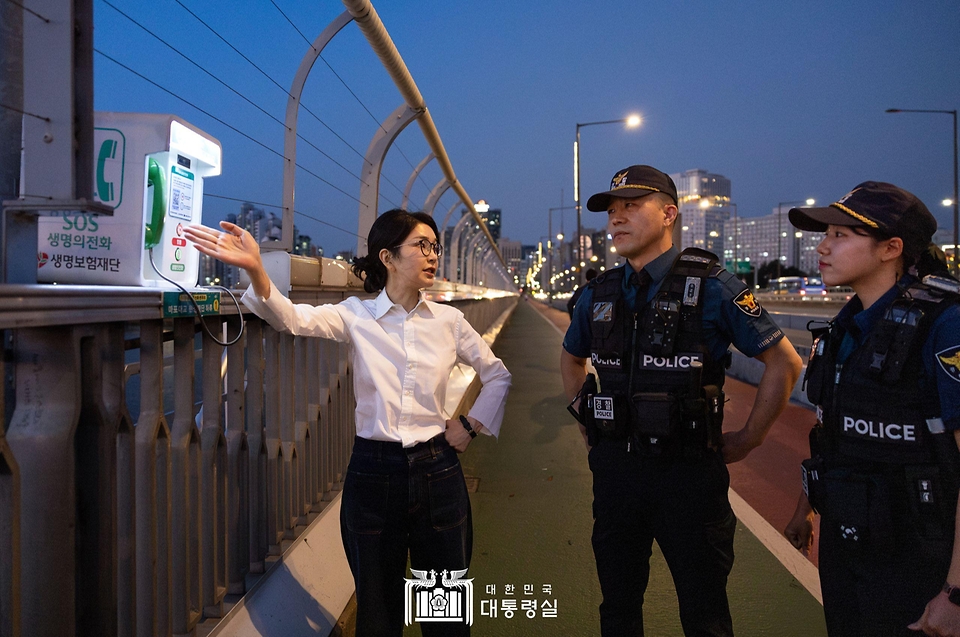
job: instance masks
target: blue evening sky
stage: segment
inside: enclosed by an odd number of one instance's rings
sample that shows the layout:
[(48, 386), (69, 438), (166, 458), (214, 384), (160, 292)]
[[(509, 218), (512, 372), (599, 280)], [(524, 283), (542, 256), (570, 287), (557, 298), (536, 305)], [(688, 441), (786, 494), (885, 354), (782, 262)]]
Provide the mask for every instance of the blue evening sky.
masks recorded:
[[(425, 98), (458, 177), (471, 197), (503, 209), (503, 235), (530, 244), (547, 233), (547, 209), (573, 203), (572, 150), (576, 123), (620, 118), (636, 111), (645, 118), (640, 129), (628, 130), (616, 124), (581, 129), (583, 198), (605, 188), (614, 171), (633, 163), (647, 163), (671, 173), (699, 167), (729, 177), (741, 217), (768, 214), (779, 202), (812, 197), (829, 204), (866, 179), (890, 181), (918, 194), (944, 225), (952, 227), (952, 211), (940, 202), (952, 194), (952, 121), (948, 115), (884, 114), (885, 108), (960, 109), (960, 5), (954, 0), (712, 1), (650, 2), (379, 0), (375, 6)], [(126, 19), (103, 0), (94, 1), (97, 48), (190, 102), (174, 98), (101, 56), (95, 55), (95, 101), (97, 110), (166, 112), (178, 115), (222, 141), (224, 174), (207, 182), (207, 193), (280, 206), (282, 179), (281, 158), (195, 108), (202, 109), (281, 154), (284, 127), (212, 79)], [(361, 159), (378, 125), (350, 91), (381, 121), (401, 103), (401, 96), (355, 24), (348, 25), (325, 50), (324, 58), (350, 89), (321, 61), (314, 68), (302, 103), (336, 133), (301, 111), (300, 132), (332, 160), (301, 141), (297, 182), (297, 225), (328, 253), (355, 247)], [(109, 0), (113, 4), (282, 122), (286, 107), (286, 93), (308, 44), (273, 5), (274, 1), (311, 42), (344, 7), (336, 1), (238, 0), (233, 2)], [(430, 151), (415, 123), (404, 130), (388, 158), (381, 187), (381, 211), (399, 205), (410, 170)], [(434, 162), (413, 189), (413, 207), (420, 206), (442, 175)], [(207, 197), (203, 219), (210, 224), (237, 210), (240, 203)], [(186, 6), (264, 71), (269, 80), (185, 10)], [(451, 189), (442, 198), (435, 213), (441, 217), (457, 200)], [(584, 226), (601, 227), (605, 219), (584, 209)], [(573, 211), (562, 220), (569, 232), (576, 222)]]

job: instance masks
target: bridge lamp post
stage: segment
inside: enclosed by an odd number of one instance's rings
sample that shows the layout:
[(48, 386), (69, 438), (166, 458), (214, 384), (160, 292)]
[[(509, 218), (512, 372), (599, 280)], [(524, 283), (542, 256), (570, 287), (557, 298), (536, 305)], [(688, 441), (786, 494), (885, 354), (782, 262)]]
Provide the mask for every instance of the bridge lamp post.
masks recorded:
[[(951, 201), (953, 208), (953, 230), (954, 272), (960, 267), (960, 236), (958, 236), (958, 227), (960, 227), (960, 215), (958, 211), (958, 176), (960, 172), (958, 168), (958, 135), (957, 110), (898, 109), (886, 109), (885, 113), (923, 113), (946, 114), (951, 115), (953, 120), (953, 132), (952, 136), (953, 146), (953, 197)], [(948, 205), (946, 199), (943, 205)]]
[(576, 124), (576, 137), (574, 147), (574, 195), (577, 219), (577, 231), (576, 235), (577, 245), (577, 262), (583, 261), (583, 256), (581, 222), (580, 177), (580, 163), (579, 159), (580, 147), (580, 129), (584, 127), (589, 126), (612, 124), (625, 124), (627, 128), (637, 128), (641, 123), (641, 117), (635, 114), (621, 119), (590, 122)]

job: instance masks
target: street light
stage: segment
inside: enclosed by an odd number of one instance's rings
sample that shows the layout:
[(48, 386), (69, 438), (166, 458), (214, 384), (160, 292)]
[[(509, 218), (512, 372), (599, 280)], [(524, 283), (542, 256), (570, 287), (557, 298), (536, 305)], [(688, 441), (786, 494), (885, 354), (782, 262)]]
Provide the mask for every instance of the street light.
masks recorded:
[(583, 252), (581, 230), (581, 216), (580, 183), (580, 164), (579, 159), (580, 137), (580, 129), (587, 126), (611, 124), (624, 124), (629, 128), (636, 128), (641, 124), (641, 120), (640, 116), (635, 114), (621, 119), (581, 123), (576, 123), (576, 137), (574, 147), (574, 194), (577, 217), (577, 231), (576, 235), (577, 245), (577, 253), (578, 261), (583, 261)]
[[(953, 208), (953, 234), (954, 256), (954, 268), (960, 268), (960, 235), (958, 235), (958, 226), (960, 226), (960, 214), (958, 214), (958, 183), (958, 141), (957, 110), (937, 110), (915, 109), (886, 109), (885, 113), (924, 113), (947, 114), (951, 115), (953, 119), (953, 146), (954, 152), (953, 193), (953, 197), (951, 201)], [(945, 200), (943, 205), (947, 205)]]
[(737, 203), (728, 203), (727, 206), (733, 206), (734, 228), (735, 232), (734, 239), (734, 270), (735, 274), (739, 275), (739, 266), (738, 251), (739, 235), (738, 212)]
[(807, 207), (815, 205), (815, 201), (812, 197), (805, 200), (779, 202), (777, 207), (778, 211), (777, 238), (777, 279), (782, 276), (781, 268), (782, 258), (782, 206), (786, 205), (805, 204)]
[(558, 252), (562, 247), (562, 242), (564, 237), (563, 232), (563, 219), (562, 212), (566, 210), (572, 210), (576, 208), (573, 206), (561, 206), (548, 209), (548, 233), (550, 237), (554, 236), (552, 228), (552, 216), (553, 212), (558, 211), (560, 212), (560, 218), (561, 232), (556, 235), (558, 243)]

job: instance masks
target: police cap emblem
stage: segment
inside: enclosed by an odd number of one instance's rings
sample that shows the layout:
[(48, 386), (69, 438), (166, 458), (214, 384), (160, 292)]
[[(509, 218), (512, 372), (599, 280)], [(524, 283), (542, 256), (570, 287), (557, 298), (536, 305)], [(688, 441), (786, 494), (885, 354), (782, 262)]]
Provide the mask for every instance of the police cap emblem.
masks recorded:
[(960, 346), (953, 346), (942, 351), (936, 354), (937, 359), (942, 369), (949, 377), (955, 381), (960, 382)]
[(733, 299), (734, 304), (743, 312), (748, 315), (754, 317), (759, 317), (761, 314), (761, 306), (749, 289), (745, 289)]

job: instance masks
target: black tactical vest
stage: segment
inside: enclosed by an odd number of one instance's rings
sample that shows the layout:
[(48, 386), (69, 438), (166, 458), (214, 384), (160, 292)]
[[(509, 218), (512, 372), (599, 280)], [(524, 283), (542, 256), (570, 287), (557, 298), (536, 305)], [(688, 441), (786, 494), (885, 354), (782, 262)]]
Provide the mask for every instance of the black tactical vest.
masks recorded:
[(837, 358), (843, 337), (842, 330), (833, 322), (826, 328), (814, 330), (814, 341), (804, 380), (809, 401), (817, 407), (819, 422), (814, 437), (817, 452), (830, 464), (884, 463), (893, 465), (936, 464), (945, 452), (955, 459), (957, 450), (951, 435), (947, 446), (930, 432), (941, 433), (943, 429), (935, 379), (924, 379), (921, 351), (931, 326), (941, 312), (958, 300), (956, 296), (915, 282), (901, 292), (871, 331), (843, 364)]
[(621, 289), (626, 266), (603, 273), (594, 281), (591, 312), (591, 360), (598, 373), (602, 395), (614, 395), (614, 403), (621, 406), (619, 417), (629, 417), (628, 428), (645, 448), (690, 452), (719, 446), (723, 399), (724, 363), (712, 357), (703, 337), (702, 310), (706, 279), (720, 271), (715, 255), (697, 248), (687, 248), (676, 260), (653, 299), (649, 303), (638, 297), (636, 307), (627, 307)]

